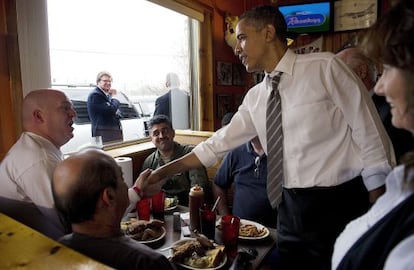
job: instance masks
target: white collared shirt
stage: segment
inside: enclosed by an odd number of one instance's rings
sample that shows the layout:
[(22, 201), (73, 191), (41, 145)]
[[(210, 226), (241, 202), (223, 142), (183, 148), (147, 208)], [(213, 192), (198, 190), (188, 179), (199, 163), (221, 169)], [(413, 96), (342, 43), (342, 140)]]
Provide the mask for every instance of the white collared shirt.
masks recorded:
[[(331, 53), (315, 53), (304, 55), (297, 55), (288, 49), (270, 76), (279, 71), (283, 72), (279, 86), (279, 90), (282, 102), (282, 117), (284, 140), (284, 186), (288, 188), (302, 188), (318, 186), (334, 186), (345, 182), (361, 174), (369, 191), (384, 184), (386, 176), (395, 164), (393, 148), (372, 102), (362, 83), (351, 70)], [(271, 83), (267, 79), (250, 89), (230, 124), (219, 130), (209, 139), (199, 144), (193, 151), (205, 166), (212, 166), (228, 151), (244, 143), (258, 135), (264, 149), (267, 155), (266, 130), (266, 105), (271, 89)]]
[[(347, 225), (342, 233), (338, 237), (335, 243), (332, 259), (332, 269), (336, 269), (349, 250), (359, 239), (363, 235), (380, 220), (389, 213), (403, 201), (409, 197), (413, 192), (407, 188), (404, 175), (404, 166), (398, 166), (389, 174), (386, 180), (386, 191), (375, 203), (366, 214), (352, 221)], [(413, 269), (414, 265), (414, 260), (412, 260), (412, 254), (414, 246), (414, 235), (401, 240), (387, 256), (384, 269)], [(407, 177), (408, 179), (412, 179), (412, 177)]]
[(54, 144), (45, 138), (30, 132), (23, 132), (18, 141), (14, 144), (0, 164), (0, 196), (8, 199), (36, 204), (38, 208), (49, 221), (54, 224), (63, 235), (64, 229), (56, 210), (54, 206), (54, 201), (52, 193), (52, 178), (54, 170), (58, 163), (63, 160), (63, 154)]

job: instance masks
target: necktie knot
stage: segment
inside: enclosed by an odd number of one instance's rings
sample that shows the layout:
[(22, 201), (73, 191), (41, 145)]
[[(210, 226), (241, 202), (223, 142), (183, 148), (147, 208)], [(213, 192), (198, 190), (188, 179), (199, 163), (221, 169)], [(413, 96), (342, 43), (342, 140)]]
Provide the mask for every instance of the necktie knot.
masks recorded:
[(275, 76), (269, 78), (271, 78), (272, 87), (273, 91), (277, 91), (278, 90), (278, 86), (281, 78), (282, 72), (278, 72)]

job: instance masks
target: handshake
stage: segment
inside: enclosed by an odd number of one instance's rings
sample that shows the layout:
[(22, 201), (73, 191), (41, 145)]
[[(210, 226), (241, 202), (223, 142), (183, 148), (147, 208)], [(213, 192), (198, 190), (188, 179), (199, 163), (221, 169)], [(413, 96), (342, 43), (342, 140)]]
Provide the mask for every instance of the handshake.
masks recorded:
[(138, 194), (141, 198), (146, 197), (151, 197), (156, 194), (160, 192), (162, 187), (165, 183), (167, 179), (168, 178), (160, 178), (160, 176), (154, 171), (150, 169), (147, 169), (142, 172), (141, 173), (135, 182), (134, 187), (134, 189), (140, 194)]

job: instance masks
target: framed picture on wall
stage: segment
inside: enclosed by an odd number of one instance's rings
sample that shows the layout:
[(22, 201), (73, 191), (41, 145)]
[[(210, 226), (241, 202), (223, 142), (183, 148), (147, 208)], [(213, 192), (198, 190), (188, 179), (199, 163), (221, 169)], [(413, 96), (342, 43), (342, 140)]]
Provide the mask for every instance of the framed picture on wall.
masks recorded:
[(217, 84), (220, 85), (232, 85), (232, 65), (231, 63), (218, 61), (217, 64)]
[(245, 68), (242, 64), (233, 64), (232, 69), (232, 84), (236, 86), (243, 86), (245, 85), (244, 76), (243, 77)]
[(217, 106), (216, 111), (217, 117), (218, 119), (222, 119), (222, 118), (226, 113), (231, 112), (232, 112), (232, 95), (228, 94), (217, 94), (216, 98), (217, 98), (216, 102)]
[(334, 2), (334, 31), (343, 31), (361, 29), (370, 27), (374, 23), (376, 22), (378, 15), (378, 0), (341, 0)]

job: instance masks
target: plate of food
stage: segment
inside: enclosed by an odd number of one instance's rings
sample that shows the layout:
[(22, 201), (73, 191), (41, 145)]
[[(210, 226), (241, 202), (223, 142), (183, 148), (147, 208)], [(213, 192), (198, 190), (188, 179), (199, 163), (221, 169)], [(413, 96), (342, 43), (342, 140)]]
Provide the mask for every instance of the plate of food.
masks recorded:
[(176, 208), (177, 208), (179, 202), (177, 197), (176, 196), (174, 197), (165, 197), (164, 207), (164, 211), (170, 211)]
[(211, 243), (209, 245), (205, 245), (204, 241), (200, 241), (195, 238), (185, 238), (178, 241), (173, 244), (170, 250), (171, 254), (170, 260), (174, 263), (182, 267), (187, 269), (198, 270), (214, 270), (223, 268), (226, 264), (227, 260), (227, 256), (224, 252), (224, 246)]
[(242, 219), (240, 220), (239, 239), (250, 240), (257, 240), (266, 238), (270, 233), (268, 229), (264, 226), (256, 222), (248, 220)]
[(164, 238), (166, 233), (164, 226), (164, 222), (159, 220), (154, 219), (150, 221), (140, 220), (133, 220), (121, 223), (121, 227), (125, 232), (126, 235), (139, 242), (145, 244), (154, 243)]

